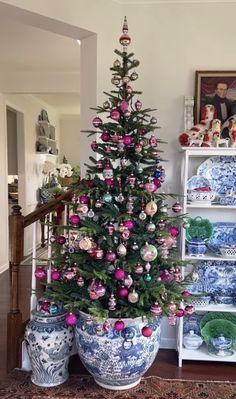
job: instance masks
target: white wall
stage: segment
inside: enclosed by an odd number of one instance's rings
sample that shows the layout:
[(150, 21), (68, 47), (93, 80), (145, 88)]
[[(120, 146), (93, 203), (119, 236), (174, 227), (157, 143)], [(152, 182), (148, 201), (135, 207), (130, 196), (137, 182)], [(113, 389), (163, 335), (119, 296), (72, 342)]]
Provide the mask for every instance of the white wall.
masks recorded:
[(67, 158), (68, 162), (72, 166), (77, 166), (80, 162), (80, 115), (62, 115), (60, 118), (60, 150), (61, 148), (59, 160), (61, 163), (64, 155)]

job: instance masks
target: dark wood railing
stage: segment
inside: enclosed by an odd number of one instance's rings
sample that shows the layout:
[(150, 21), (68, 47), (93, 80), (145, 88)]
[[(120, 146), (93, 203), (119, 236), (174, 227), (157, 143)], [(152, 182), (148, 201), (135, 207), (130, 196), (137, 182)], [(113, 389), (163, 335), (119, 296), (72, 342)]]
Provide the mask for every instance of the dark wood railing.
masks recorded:
[[(21, 346), (23, 338), (24, 330), (27, 320), (22, 320), (22, 313), (19, 307), (19, 276), (20, 266), (24, 258), (24, 234), (25, 228), (37, 221), (44, 221), (46, 216), (51, 212), (54, 211), (63, 204), (63, 201), (70, 200), (72, 196), (72, 191), (67, 191), (67, 192), (50, 201), (46, 204), (39, 207), (36, 210), (25, 216), (22, 215), (20, 206), (14, 204), (12, 213), (9, 217), (9, 223), (10, 259), (10, 305), (10, 309), (7, 320), (7, 370), (8, 372), (17, 367), (21, 367)], [(44, 235), (42, 233), (42, 246), (45, 246)]]

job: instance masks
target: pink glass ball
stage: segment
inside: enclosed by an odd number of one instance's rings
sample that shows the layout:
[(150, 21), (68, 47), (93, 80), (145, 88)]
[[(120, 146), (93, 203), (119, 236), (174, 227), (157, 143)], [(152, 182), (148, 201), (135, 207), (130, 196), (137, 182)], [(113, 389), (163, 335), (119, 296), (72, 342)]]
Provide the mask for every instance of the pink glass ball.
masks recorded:
[(162, 314), (162, 309), (160, 305), (155, 303), (155, 304), (151, 306), (150, 312), (156, 316), (158, 316)]
[(132, 230), (134, 227), (134, 222), (130, 219), (126, 220), (123, 222), (123, 224), (124, 226), (130, 230)]
[(127, 297), (129, 293), (129, 292), (128, 288), (124, 287), (119, 287), (118, 291), (118, 295), (121, 297)]
[(89, 198), (90, 200), (89, 196), (84, 194), (85, 195), (81, 195), (79, 198), (80, 205), (81, 204), (88, 204), (89, 202)]
[(125, 276), (125, 273), (123, 269), (117, 268), (116, 268), (114, 272), (114, 278), (117, 280), (123, 280)]
[(114, 252), (110, 251), (108, 251), (105, 257), (105, 260), (109, 262), (114, 262), (116, 259), (116, 254)]
[(174, 226), (171, 226), (168, 230), (168, 231), (171, 235), (173, 237), (177, 237), (179, 235), (179, 231), (178, 227)]
[(102, 119), (99, 117), (95, 117), (92, 122), (94, 127), (96, 128), (100, 126), (99, 125), (102, 123)]
[(56, 269), (54, 269), (53, 271), (52, 269), (51, 275), (51, 279), (54, 281), (56, 281), (60, 279), (61, 275), (60, 271)]
[(60, 244), (61, 245), (65, 244), (66, 240), (67, 239), (63, 236), (61, 235), (56, 238), (56, 243)]
[(114, 329), (118, 331), (122, 331), (125, 327), (125, 325), (123, 321), (121, 320), (117, 320), (119, 321), (116, 321), (114, 325)]
[(132, 142), (132, 137), (129, 135), (125, 135), (123, 138), (123, 143), (126, 145), (130, 145)]
[(182, 208), (181, 204), (178, 202), (176, 202), (172, 207), (173, 212), (177, 213), (181, 212)]
[(142, 335), (146, 337), (150, 337), (152, 335), (153, 331), (151, 327), (149, 326), (144, 326), (142, 329)]
[(155, 192), (157, 190), (157, 186), (153, 183), (155, 182), (147, 182), (149, 183), (145, 183), (144, 186), (145, 190), (149, 192)]
[(96, 141), (93, 141), (91, 144), (91, 148), (93, 151), (97, 151), (96, 150), (98, 147), (98, 145)]
[(176, 316), (179, 317), (183, 317), (184, 315), (184, 310), (181, 308), (179, 308), (176, 313)]
[(42, 267), (37, 267), (35, 271), (35, 276), (38, 280), (42, 280), (46, 278), (47, 274), (44, 268)]
[(103, 142), (105, 142), (109, 141), (110, 137), (110, 134), (107, 132), (103, 132), (100, 137)]
[(136, 110), (141, 110), (142, 106), (142, 104), (138, 99), (135, 103), (135, 106)]
[(69, 221), (71, 225), (78, 225), (80, 223), (80, 219), (79, 215), (75, 214), (71, 216), (70, 215)]
[(124, 100), (122, 100), (120, 104), (120, 109), (122, 112), (126, 112), (128, 109), (128, 103)]
[(66, 316), (65, 321), (67, 325), (75, 325), (77, 321), (77, 316), (75, 314), (71, 313), (70, 313)]
[(110, 113), (111, 120), (112, 119), (116, 121), (118, 121), (120, 118), (120, 114), (118, 110), (116, 109), (112, 109)]

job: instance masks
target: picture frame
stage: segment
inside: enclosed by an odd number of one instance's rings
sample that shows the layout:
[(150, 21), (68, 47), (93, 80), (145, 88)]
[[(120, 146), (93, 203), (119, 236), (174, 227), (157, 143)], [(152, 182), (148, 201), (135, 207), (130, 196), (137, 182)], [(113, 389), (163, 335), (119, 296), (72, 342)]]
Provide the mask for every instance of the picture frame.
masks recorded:
[[(217, 93), (217, 88), (224, 89), (224, 96), (226, 97), (227, 105), (224, 115), (222, 115), (220, 110), (215, 110), (215, 118), (219, 118), (223, 124), (227, 118), (235, 114), (236, 114), (236, 71), (195, 71), (195, 93), (194, 116), (194, 123), (196, 124), (201, 121), (201, 113), (202, 107), (207, 104), (211, 104), (215, 105), (214, 100), (215, 96)], [(218, 105), (214, 107), (218, 109)]]

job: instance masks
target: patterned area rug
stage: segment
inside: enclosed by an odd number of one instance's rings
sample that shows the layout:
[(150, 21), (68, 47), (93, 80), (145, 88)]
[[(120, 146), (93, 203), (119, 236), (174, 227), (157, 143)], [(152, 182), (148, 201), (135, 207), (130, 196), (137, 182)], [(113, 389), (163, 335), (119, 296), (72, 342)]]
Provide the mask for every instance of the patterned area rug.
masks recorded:
[(129, 390), (123, 391), (113, 391), (104, 389), (100, 387), (94, 382), (92, 377), (85, 375), (86, 376), (73, 375), (63, 384), (57, 387), (51, 388), (41, 388), (31, 383), (30, 374), (25, 372), (15, 370), (10, 375), (6, 381), (0, 385), (0, 398), (5, 399), (90, 399), (236, 399), (236, 383), (224, 382), (197, 381), (177, 380), (163, 379), (154, 376), (150, 377), (144, 377), (138, 386)]

